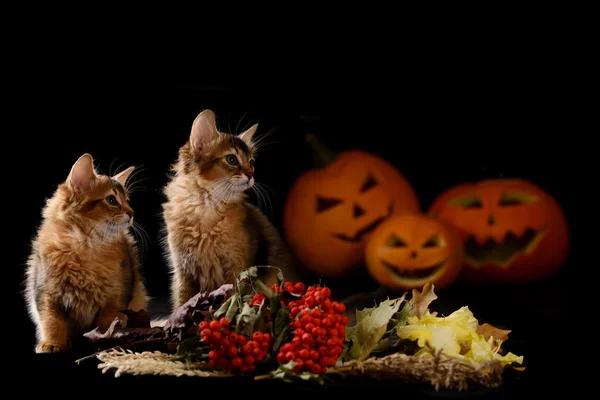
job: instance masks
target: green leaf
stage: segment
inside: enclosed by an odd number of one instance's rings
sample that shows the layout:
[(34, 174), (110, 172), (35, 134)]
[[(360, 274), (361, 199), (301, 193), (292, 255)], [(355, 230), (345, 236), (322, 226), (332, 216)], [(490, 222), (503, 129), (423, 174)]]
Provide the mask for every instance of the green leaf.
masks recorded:
[(238, 280), (244, 280), (250, 278), (257, 278), (258, 274), (258, 268), (253, 266), (248, 268), (240, 273), (238, 277)]
[(236, 332), (243, 332), (247, 336), (252, 336), (252, 329), (254, 325), (255, 320), (257, 316), (256, 309), (248, 305), (248, 303), (244, 303), (242, 310), (236, 317)]
[(392, 329), (392, 331), (395, 331), (398, 327), (406, 325), (407, 321), (412, 309), (412, 302), (405, 302), (403, 307), (402, 310), (394, 315), (394, 319), (397, 320), (397, 321), (395, 325)]
[(324, 384), (326, 378), (331, 379), (322, 374), (314, 374), (307, 371), (304, 371), (299, 374), (294, 373), (293, 369), (296, 364), (294, 361), (291, 361), (286, 364), (279, 365), (277, 369), (271, 372), (272, 379), (280, 379), (285, 382), (292, 383), (300, 381), (313, 381), (320, 384)]
[(290, 330), (289, 326), (286, 326), (279, 336), (277, 336), (274, 342), (271, 352), (273, 354), (277, 354), (278, 351), (280, 347), (288, 335)]
[(263, 302), (259, 308), (257, 312), (257, 315), (254, 322), (253, 331), (257, 331), (264, 332), (266, 327), (265, 314), (265, 310), (263, 306), (265, 303)]
[(290, 311), (286, 308), (279, 308), (274, 323), (274, 333), (276, 337), (282, 333), (286, 327), (289, 327), (290, 321)]
[(278, 283), (281, 286), (284, 281), (284, 276), (282, 271), (280, 269), (277, 275)]
[(387, 331), (387, 326), (391, 318), (398, 310), (404, 299), (404, 297), (392, 300), (388, 299), (380, 303), (380, 305), (372, 308), (366, 308), (357, 312), (356, 326), (346, 327), (346, 338), (352, 342), (351, 348), (346, 355), (345, 361), (354, 360), (362, 361), (366, 359), (376, 347)]
[(185, 359), (188, 363), (195, 359), (206, 357), (210, 348), (201, 340), (200, 336), (193, 336), (192, 338), (186, 339), (182, 341), (178, 344), (176, 354), (171, 357), (172, 360), (178, 360)]
[(215, 319), (219, 319), (224, 316), (231, 322), (237, 312), (239, 307), (238, 302), (239, 294), (235, 293), (225, 302), (224, 302), (214, 314)]

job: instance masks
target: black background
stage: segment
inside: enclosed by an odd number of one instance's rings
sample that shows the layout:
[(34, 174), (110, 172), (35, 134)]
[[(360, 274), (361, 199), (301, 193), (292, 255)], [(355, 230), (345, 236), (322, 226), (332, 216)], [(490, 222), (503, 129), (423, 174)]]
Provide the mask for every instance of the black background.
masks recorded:
[[(581, 110), (574, 106), (571, 85), (566, 79), (556, 79), (557, 71), (538, 65), (512, 64), (492, 70), (471, 68), (441, 75), (435, 67), (410, 76), (399, 74), (384, 82), (321, 84), (256, 83), (247, 85), (182, 83), (108, 84), (91, 81), (22, 86), (16, 102), (21, 106), (11, 148), (25, 149), (11, 175), (15, 182), (11, 192), (18, 194), (18, 212), (11, 211), (10, 262), (12, 293), (16, 293), (16, 304), (22, 352), (33, 352), (34, 330), (25, 312), (21, 289), (30, 241), (36, 230), (45, 198), (51, 196), (57, 184), (65, 179), (74, 161), (86, 151), (92, 154), (101, 173), (113, 172), (117, 166), (137, 165), (142, 168), (136, 179), (143, 179), (144, 190), (132, 195), (137, 222), (144, 226), (151, 242), (144, 255), (144, 266), (150, 294), (159, 297), (168, 295), (167, 272), (159, 245), (161, 191), (170, 164), (175, 160), (177, 150), (187, 139), (193, 118), (206, 107), (215, 111), (220, 130), (243, 129), (258, 121), (258, 135), (270, 132), (269, 145), (258, 155), (255, 178), (271, 188), (272, 220), (279, 228), (286, 192), (298, 176), (311, 166), (311, 153), (303, 141), (303, 134), (314, 131), (335, 151), (358, 148), (373, 152), (391, 162), (411, 181), (424, 209), (444, 190), (460, 182), (497, 177), (524, 177), (545, 188), (562, 204), (572, 230), (571, 256), (563, 268), (549, 280), (513, 287), (485, 287), (460, 284), (440, 293), (432, 308), (450, 311), (467, 304), (481, 320), (513, 330), (508, 348), (524, 356), (528, 371), (507, 381), (505, 391), (535, 391), (574, 383), (575, 365), (566, 370), (554, 367), (558, 333), (575, 295), (580, 256), (579, 240), (581, 224), (577, 218), (576, 190), (581, 180), (576, 161), (567, 161), (581, 145), (583, 133), (577, 126)], [(40, 375), (56, 372), (50, 358), (30, 356), (29, 366), (41, 365)], [(353, 292), (374, 287), (368, 280), (330, 283)], [(70, 375), (76, 372), (64, 358), (58, 357)]]

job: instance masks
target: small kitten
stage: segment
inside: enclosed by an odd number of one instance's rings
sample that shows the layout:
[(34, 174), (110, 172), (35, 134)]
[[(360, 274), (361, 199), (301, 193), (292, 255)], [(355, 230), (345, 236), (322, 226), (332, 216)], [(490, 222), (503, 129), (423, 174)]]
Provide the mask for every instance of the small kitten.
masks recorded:
[(125, 182), (135, 167), (131, 167), (112, 177), (96, 174), (91, 155), (85, 153), (74, 164), (66, 181), (60, 184), (43, 209), (42, 223), (32, 244), (32, 251), (27, 263), (25, 296), (30, 316), (36, 326), (37, 345), (35, 349), (37, 353), (52, 353), (66, 350), (71, 339), (96, 327), (104, 331), (108, 328), (120, 310), (131, 309), (136, 311), (146, 308), (149, 300), (141, 274), (136, 243), (128, 231), (133, 224), (134, 212), (128, 203), (129, 198)]
[[(205, 110), (198, 115), (193, 123), (188, 142), (179, 149), (178, 161), (172, 167), (174, 175), (164, 189), (167, 201), (162, 205), (166, 231), (166, 254), (171, 270), (171, 303), (173, 310), (201, 291), (211, 291), (226, 283), (234, 283), (236, 275), (252, 265), (268, 265), (280, 268), (286, 279), (291, 279), (293, 260), (286, 243), (282, 239), (278, 231), (261, 211), (246, 200), (245, 192), (254, 185), (254, 175), (255, 143), (251, 140), (259, 125), (253, 126), (238, 136), (222, 133), (217, 130), (214, 113), (210, 110)], [(267, 274), (261, 279), (268, 284), (275, 283), (277, 270), (260, 268), (259, 272)]]

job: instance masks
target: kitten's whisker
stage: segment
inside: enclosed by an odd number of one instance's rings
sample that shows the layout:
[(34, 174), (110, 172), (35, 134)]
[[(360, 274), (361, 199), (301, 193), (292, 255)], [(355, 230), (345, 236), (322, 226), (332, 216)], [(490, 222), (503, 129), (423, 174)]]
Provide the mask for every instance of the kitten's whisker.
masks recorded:
[(142, 226), (138, 222), (134, 221), (131, 227), (137, 240), (138, 248), (141, 257), (144, 258), (146, 257), (149, 246), (150, 240), (151, 240), (148, 234)]
[(273, 216), (273, 206), (270, 198), (268, 194), (264, 188), (262, 184), (255, 182), (255, 186), (258, 194), (259, 192), (262, 197), (263, 197), (265, 204), (265, 211), (269, 216), (271, 219)]
[[(236, 128), (235, 135), (239, 135), (241, 133), (238, 133), (239, 125), (248, 112), (247, 110), (242, 116), (238, 122), (236, 126)], [(244, 130), (245, 131), (247, 128)]]

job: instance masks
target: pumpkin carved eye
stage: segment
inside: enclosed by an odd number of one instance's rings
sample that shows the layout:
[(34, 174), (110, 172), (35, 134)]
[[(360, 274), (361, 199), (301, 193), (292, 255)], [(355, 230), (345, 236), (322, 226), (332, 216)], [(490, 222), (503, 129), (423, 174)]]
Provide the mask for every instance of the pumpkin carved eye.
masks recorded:
[(326, 198), (319, 196), (317, 196), (317, 200), (316, 211), (317, 213), (326, 211), (327, 210), (341, 203), (343, 201), (340, 199), (330, 198)]
[(391, 247), (407, 247), (407, 245), (403, 240), (399, 238), (394, 234), (392, 234), (388, 239), (386, 242), (386, 246)]
[(537, 197), (533, 196), (520, 192), (510, 192), (506, 191), (508, 192), (504, 192), (498, 203), (501, 206), (509, 206), (525, 204), (530, 203), (537, 201)]
[(449, 202), (452, 205), (464, 208), (482, 208), (483, 204), (479, 196), (475, 195), (471, 195), (467, 196), (454, 199)]
[(424, 248), (428, 248), (437, 247), (441, 246), (441, 240), (439, 235), (437, 234), (436, 234), (426, 241), (422, 246)]
[(373, 176), (369, 174), (366, 179), (361, 188), (360, 191), (362, 193), (368, 190), (377, 185), (377, 182)]

